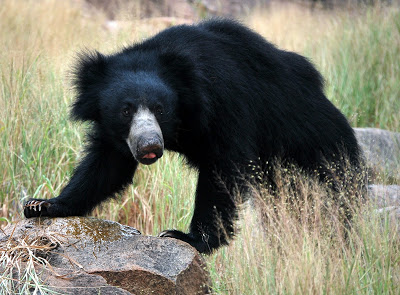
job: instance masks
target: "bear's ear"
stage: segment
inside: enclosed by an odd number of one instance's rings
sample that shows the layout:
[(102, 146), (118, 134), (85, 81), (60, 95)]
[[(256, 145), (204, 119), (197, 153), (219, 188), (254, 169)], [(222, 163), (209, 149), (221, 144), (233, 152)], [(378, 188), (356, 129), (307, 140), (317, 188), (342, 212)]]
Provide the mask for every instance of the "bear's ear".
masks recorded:
[(72, 73), (72, 83), (76, 93), (76, 98), (72, 106), (71, 113), (72, 119), (86, 121), (97, 121), (100, 119), (99, 102), (99, 94), (100, 90), (104, 84), (104, 81), (106, 73), (107, 61), (105, 56), (96, 51), (97, 52), (81, 53), (78, 55), (78, 59)]

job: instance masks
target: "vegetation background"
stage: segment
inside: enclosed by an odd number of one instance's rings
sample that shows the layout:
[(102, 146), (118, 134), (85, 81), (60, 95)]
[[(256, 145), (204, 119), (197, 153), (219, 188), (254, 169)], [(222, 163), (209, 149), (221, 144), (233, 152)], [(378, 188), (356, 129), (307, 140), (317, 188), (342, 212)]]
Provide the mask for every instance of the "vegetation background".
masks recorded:
[[(69, 73), (78, 51), (95, 49), (109, 54), (125, 46), (141, 40), (180, 20), (168, 19), (144, 19), (125, 14), (122, 8), (115, 18), (122, 20), (116, 29), (110, 28), (105, 13), (83, 10), (78, 1), (40, 0), (0, 0), (0, 223), (4, 225), (22, 218), (22, 203), (29, 197), (51, 198), (56, 196), (68, 181), (74, 167), (81, 157), (86, 125), (72, 124), (67, 115), (74, 95), (69, 83)], [(347, 242), (340, 236), (337, 224), (320, 222), (323, 216), (332, 213), (323, 206), (324, 193), (314, 181), (299, 177), (298, 186), (305, 199), (320, 200), (320, 204), (312, 210), (313, 222), (300, 222), (284, 204), (278, 204), (278, 214), (263, 202), (257, 211), (244, 205), (238, 236), (231, 245), (206, 258), (212, 277), (214, 294), (400, 294), (400, 245), (397, 225), (388, 217), (373, 213), (373, 204), (367, 204), (355, 218), (354, 226)], [(326, 80), (326, 95), (347, 117), (353, 127), (377, 127), (400, 132), (400, 9), (397, 5), (348, 6), (325, 10), (292, 3), (271, 3), (267, 8), (257, 10), (242, 18), (243, 22), (281, 48), (298, 52), (308, 57), (322, 73)], [(187, 230), (191, 217), (197, 173), (185, 167), (183, 160), (176, 155), (168, 153), (151, 167), (140, 166), (134, 180), (134, 184), (117, 198), (96, 209), (92, 215), (133, 226), (145, 234), (155, 235), (167, 228)], [(4, 274), (0, 278), (0, 293), (6, 291), (9, 280)], [(309, 204), (305, 202), (300, 220), (309, 213)], [(293, 193), (283, 186), (282, 194), (289, 195)], [(261, 192), (258, 199), (266, 199), (267, 193)], [(258, 219), (259, 215), (264, 216), (263, 223)]]

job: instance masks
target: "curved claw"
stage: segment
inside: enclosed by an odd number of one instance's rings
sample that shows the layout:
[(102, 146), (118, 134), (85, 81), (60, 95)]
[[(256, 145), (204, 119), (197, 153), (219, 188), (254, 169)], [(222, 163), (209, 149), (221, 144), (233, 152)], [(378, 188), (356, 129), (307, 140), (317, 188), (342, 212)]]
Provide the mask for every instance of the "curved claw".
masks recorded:
[(32, 217), (47, 216), (48, 214), (47, 210), (51, 205), (51, 203), (45, 200), (36, 199), (32, 199), (25, 203), (24, 208), (24, 213), (25, 217), (29, 218)]
[(162, 231), (161, 233), (159, 233), (158, 237), (171, 237), (167, 234), (171, 231), (167, 230)]
[(158, 236), (162, 238), (172, 238), (180, 240), (185, 242), (189, 244), (201, 253), (206, 254), (211, 254), (216, 247), (213, 247), (209, 242), (208, 236), (202, 235), (197, 235), (193, 233), (190, 233), (186, 234), (178, 230), (165, 230), (161, 232)]
[(179, 239), (185, 241), (188, 239), (188, 235), (184, 233), (177, 230), (164, 230), (157, 236), (160, 237), (167, 237)]
[(193, 235), (192, 233), (187, 234), (177, 230), (166, 230), (162, 232), (157, 236), (164, 238), (166, 237), (169, 238), (173, 238), (178, 239), (185, 242), (189, 244), (201, 253), (210, 254), (213, 250), (210, 246), (206, 240), (202, 239), (202, 237)]

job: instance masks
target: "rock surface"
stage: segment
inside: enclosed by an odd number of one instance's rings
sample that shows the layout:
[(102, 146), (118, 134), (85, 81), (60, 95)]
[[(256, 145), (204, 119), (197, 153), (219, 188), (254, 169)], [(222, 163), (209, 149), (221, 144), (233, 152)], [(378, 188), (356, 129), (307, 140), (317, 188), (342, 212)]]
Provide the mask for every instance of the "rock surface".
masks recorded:
[(383, 173), (391, 178), (400, 180), (400, 133), (392, 132), (375, 128), (354, 128), (357, 139), (363, 151), (366, 158), (368, 167), (372, 168), (373, 171), (379, 173)]
[(368, 185), (368, 195), (369, 199), (376, 204), (376, 208), (375, 212), (379, 214), (389, 214), (389, 216), (393, 217), (400, 222), (400, 185)]
[(202, 258), (196, 250), (189, 245), (176, 239), (142, 236), (136, 229), (113, 222), (93, 218), (75, 217), (67, 218), (36, 218), (26, 219), (5, 228), (4, 233), (16, 239), (20, 238), (44, 236), (60, 245), (56, 249), (46, 254), (49, 262), (53, 269), (45, 268), (41, 277), (46, 285), (62, 294), (187, 294), (208, 294), (209, 277), (204, 265)]
[(368, 186), (368, 193), (369, 199), (375, 202), (377, 206), (377, 208), (384, 208), (391, 207), (395, 206), (400, 208), (400, 186), (398, 185), (378, 185), (374, 184)]

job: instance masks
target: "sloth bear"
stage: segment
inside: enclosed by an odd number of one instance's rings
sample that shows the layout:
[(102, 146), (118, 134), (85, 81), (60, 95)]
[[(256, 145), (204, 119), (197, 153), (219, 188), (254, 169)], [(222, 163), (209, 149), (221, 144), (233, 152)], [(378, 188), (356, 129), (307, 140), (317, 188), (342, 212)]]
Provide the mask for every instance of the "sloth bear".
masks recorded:
[[(69, 182), (58, 197), (49, 200), (31, 199), (24, 206), (25, 217), (45, 216), (58, 217), (88, 214), (95, 206), (118, 193), (131, 183), (138, 164), (152, 164), (162, 157), (164, 149), (180, 153), (199, 174), (193, 216), (188, 234), (173, 229), (162, 232), (159, 236), (177, 238), (190, 244), (203, 253), (210, 253), (221, 245), (226, 245), (234, 233), (234, 221), (237, 216), (235, 194), (247, 191), (251, 172), (249, 162), (266, 163), (278, 158), (295, 164), (308, 173), (320, 173), (322, 181), (326, 181), (327, 163), (337, 160), (337, 155), (344, 153), (354, 167), (359, 165), (360, 151), (352, 129), (344, 116), (323, 94), (323, 78), (307, 59), (295, 53), (279, 50), (256, 33), (234, 21), (218, 19), (203, 22), (196, 25), (182, 25), (169, 28), (151, 38), (110, 55), (94, 52), (81, 54), (75, 67), (73, 82), (77, 95), (71, 111), (72, 119), (92, 122), (85, 156), (75, 170)], [(272, 169), (268, 177), (273, 182)]]

